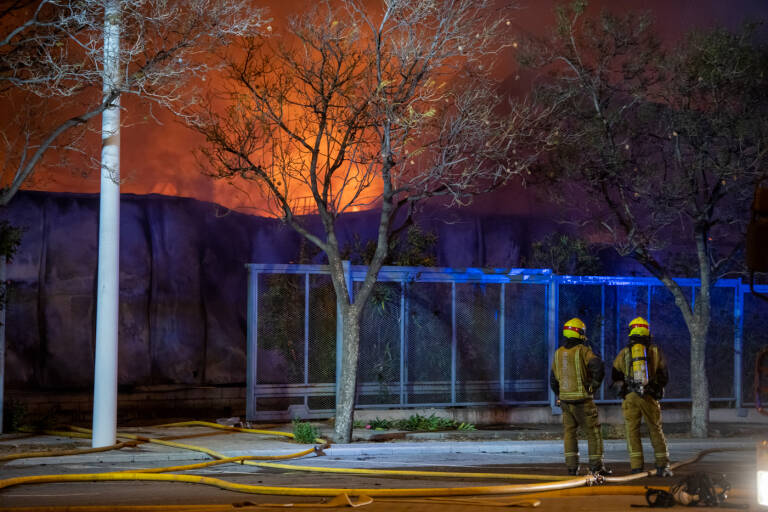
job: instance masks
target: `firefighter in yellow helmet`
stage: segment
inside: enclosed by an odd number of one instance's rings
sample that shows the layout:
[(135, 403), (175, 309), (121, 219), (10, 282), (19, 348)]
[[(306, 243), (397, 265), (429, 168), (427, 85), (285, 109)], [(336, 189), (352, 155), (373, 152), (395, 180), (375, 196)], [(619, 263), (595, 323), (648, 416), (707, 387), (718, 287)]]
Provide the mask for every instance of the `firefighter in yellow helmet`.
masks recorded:
[(597, 409), (593, 399), (593, 394), (601, 384), (605, 373), (603, 361), (591, 349), (587, 344), (586, 329), (584, 322), (578, 318), (573, 318), (565, 323), (562, 331), (564, 344), (557, 349), (554, 356), (550, 377), (550, 386), (558, 398), (562, 411), (562, 419), (564, 430), (564, 443), (565, 461), (569, 474), (574, 475), (578, 473), (579, 459), (577, 433), (577, 428), (581, 427), (587, 436), (588, 444), (590, 472), (604, 476), (612, 473), (603, 465), (603, 443)]
[(672, 476), (669, 466), (669, 457), (666, 440), (662, 430), (660, 400), (663, 396), (664, 388), (668, 382), (668, 370), (664, 356), (660, 348), (652, 342), (648, 322), (640, 316), (629, 323), (630, 331), (628, 345), (621, 350), (614, 361), (612, 371), (613, 386), (623, 400), (622, 409), (625, 423), (626, 437), (632, 474), (643, 472), (644, 461), (640, 429), (641, 418), (645, 419), (655, 456), (656, 475), (661, 476)]

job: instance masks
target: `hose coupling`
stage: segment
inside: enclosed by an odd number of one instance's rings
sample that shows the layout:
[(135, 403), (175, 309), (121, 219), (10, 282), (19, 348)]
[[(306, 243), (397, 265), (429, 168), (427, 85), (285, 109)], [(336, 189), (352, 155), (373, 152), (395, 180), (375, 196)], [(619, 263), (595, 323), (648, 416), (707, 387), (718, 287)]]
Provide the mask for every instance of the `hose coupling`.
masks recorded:
[(606, 483), (605, 476), (598, 474), (593, 473), (589, 473), (586, 477), (586, 485), (589, 486), (602, 485)]

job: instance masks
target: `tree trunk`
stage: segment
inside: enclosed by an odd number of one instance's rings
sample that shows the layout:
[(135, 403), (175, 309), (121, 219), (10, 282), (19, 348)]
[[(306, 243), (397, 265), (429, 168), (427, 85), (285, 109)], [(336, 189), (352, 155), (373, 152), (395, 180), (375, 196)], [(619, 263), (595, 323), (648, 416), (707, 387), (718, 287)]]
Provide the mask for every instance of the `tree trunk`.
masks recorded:
[(360, 331), (359, 323), (360, 319), (356, 307), (344, 306), (340, 317), (342, 321), (342, 359), (339, 390), (336, 400), (335, 422), (334, 429), (334, 440), (338, 443), (350, 443), (354, 416), (355, 398), (358, 368)]
[[(120, 121), (119, 98), (102, 113), (102, 138), (97, 293), (96, 340), (94, 371), (94, 395), (92, 447), (101, 447), (115, 444), (116, 436), (118, 324), (119, 284), (119, 252), (120, 152)], [(105, 0), (103, 93), (105, 98), (112, 96), (120, 85), (120, 4), (118, 0)]]
[(691, 340), (690, 367), (691, 371), (691, 436), (699, 438), (704, 438), (708, 436), (709, 413), (709, 395), (708, 380), (706, 370), (706, 346), (711, 319), (711, 304), (712, 270), (708, 245), (709, 234), (706, 228), (707, 224), (696, 224), (695, 237), (699, 267), (700, 287), (695, 299), (693, 310), (692, 321), (688, 323)]
[(700, 286), (693, 305), (689, 301), (688, 297), (679, 284), (670, 277), (657, 262), (646, 253), (642, 253), (638, 259), (651, 273), (661, 280), (674, 297), (675, 303), (682, 315), (689, 333), (690, 347), (691, 423), (691, 433), (693, 437), (704, 438), (708, 436), (709, 413), (709, 393), (706, 369), (706, 345), (711, 317), (711, 272), (706, 242), (708, 237), (705, 231), (697, 230), (696, 237), (699, 268)]
[(698, 328), (691, 332), (690, 343), (691, 396), (692, 400), (691, 411), (691, 436), (698, 438), (704, 438), (708, 437), (709, 413), (709, 398), (708, 381), (706, 373), (706, 346), (709, 318), (697, 318)]

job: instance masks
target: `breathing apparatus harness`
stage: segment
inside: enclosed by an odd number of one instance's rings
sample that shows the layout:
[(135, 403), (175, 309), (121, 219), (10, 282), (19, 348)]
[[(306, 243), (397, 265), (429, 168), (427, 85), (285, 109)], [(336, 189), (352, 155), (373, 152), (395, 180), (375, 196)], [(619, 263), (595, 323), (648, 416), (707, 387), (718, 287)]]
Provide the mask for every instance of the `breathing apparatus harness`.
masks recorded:
[(647, 348), (645, 344), (641, 342), (636, 342), (630, 345), (626, 356), (627, 368), (629, 372), (627, 381), (627, 392), (634, 392), (641, 396), (646, 393), (649, 382), (648, 359)]

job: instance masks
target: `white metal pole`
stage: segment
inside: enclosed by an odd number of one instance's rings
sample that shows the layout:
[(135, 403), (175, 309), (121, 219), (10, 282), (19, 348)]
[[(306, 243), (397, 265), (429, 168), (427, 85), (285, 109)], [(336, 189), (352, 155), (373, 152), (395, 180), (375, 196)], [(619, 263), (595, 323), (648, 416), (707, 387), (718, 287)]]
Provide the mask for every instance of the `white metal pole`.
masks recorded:
[[(119, 270), (120, 144), (120, 121), (119, 98), (102, 115), (102, 139), (97, 291), (96, 340), (94, 383), (94, 395), (92, 447), (100, 447), (116, 444), (118, 317)], [(106, 99), (119, 85), (120, 75), (120, 5), (119, 0), (105, 0), (103, 92)]]

